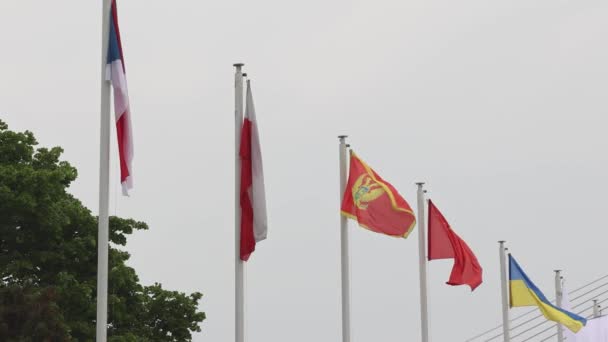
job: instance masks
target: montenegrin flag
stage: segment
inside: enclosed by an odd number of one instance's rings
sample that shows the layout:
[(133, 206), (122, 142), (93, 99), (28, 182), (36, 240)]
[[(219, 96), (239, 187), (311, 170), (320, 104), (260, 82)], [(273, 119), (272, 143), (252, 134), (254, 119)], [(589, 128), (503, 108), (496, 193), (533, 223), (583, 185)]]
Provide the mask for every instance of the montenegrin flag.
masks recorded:
[(133, 181), (132, 176), (133, 143), (131, 125), (129, 103), (124, 59), (118, 23), (116, 1), (112, 0), (109, 28), (109, 40), (106, 67), (106, 80), (111, 82), (113, 89), (115, 115), (116, 119), (116, 127), (118, 142), (120, 173), (123, 194), (128, 196), (128, 190), (132, 188)]
[(242, 127), (240, 146), (241, 177), (240, 188), (241, 223), (240, 257), (242, 261), (247, 261), (252, 253), (255, 249), (256, 243), (265, 239), (267, 235), (267, 223), (265, 193), (260, 142), (258, 131), (258, 127), (252, 95), (250, 81), (247, 81), (246, 104), (245, 115)]
[(341, 207), (341, 214), (357, 221), (360, 226), (372, 231), (396, 237), (407, 237), (415, 225), (415, 217), (409, 205), (391, 184), (385, 181), (353, 152), (351, 152), (349, 176)]

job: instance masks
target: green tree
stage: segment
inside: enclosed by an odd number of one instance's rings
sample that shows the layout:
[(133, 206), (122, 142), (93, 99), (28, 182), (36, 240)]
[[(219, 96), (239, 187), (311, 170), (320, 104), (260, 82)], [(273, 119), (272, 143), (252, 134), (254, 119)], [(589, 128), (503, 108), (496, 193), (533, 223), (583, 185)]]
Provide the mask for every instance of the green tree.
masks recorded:
[[(60, 160), (62, 148), (35, 148), (37, 142), (32, 132), (12, 132), (0, 119), (0, 341), (93, 341), (95, 335), (97, 246), (97, 218), (65, 189), (77, 178), (77, 170), (67, 162)], [(116, 217), (110, 217), (109, 283), (109, 340), (113, 342), (172, 342), (191, 341), (191, 333), (200, 331), (200, 324), (205, 318), (205, 314), (197, 309), (202, 295), (197, 292), (189, 295), (163, 289), (161, 285), (142, 286), (134, 269), (125, 264), (131, 255), (112, 246), (126, 246), (128, 235), (134, 231), (149, 229), (144, 222)]]

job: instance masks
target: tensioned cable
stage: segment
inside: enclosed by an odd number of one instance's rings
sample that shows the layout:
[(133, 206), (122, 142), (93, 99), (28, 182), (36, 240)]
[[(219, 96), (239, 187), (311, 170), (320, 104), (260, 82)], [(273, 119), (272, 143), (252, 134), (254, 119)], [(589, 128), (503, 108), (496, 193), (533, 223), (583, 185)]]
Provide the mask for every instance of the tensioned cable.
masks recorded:
[(570, 300), (572, 301), (576, 301), (576, 300), (581, 298), (607, 285), (608, 285), (608, 283), (605, 283), (587, 292), (572, 299)]
[[(543, 316), (544, 315), (540, 314), (519, 324), (510, 328), (510, 331), (514, 330), (527, 324)], [(535, 308), (535, 311), (539, 310), (537, 309), (539, 308)], [(528, 329), (526, 330), (524, 330), (524, 332), (530, 330)]]
[[(466, 340), (465, 342), (471, 342), (478, 338), (479, 338), (491, 332), (500, 328), (502, 328), (502, 324), (483, 332), (473, 337)], [(536, 309), (533, 309), (519, 316), (509, 320), (509, 322), (512, 322), (521, 318), (527, 315), (536, 311)], [(499, 335), (500, 336), (503, 334)]]
[(503, 333), (501, 333), (499, 334), (494, 336), (489, 339), (485, 340), (484, 341), (484, 342), (488, 342), (500, 337), (503, 336)]
[[(537, 312), (537, 308), (534, 308), (529, 311), (522, 314), (514, 318), (509, 320), (510, 323), (514, 323), (513, 322), (522, 318), (532, 313)], [(465, 341), (466, 342), (470, 342), (499, 328), (502, 328), (502, 324), (492, 329), (488, 330), (483, 333), (480, 334)], [(512, 330), (520, 326), (529, 322), (530, 321), (542, 316), (542, 314), (536, 316), (529, 320), (510, 329), (511, 330)], [(493, 337), (489, 340), (485, 340), (484, 342), (486, 341), (490, 341), (494, 339), (503, 335), (501, 332), (500, 334)], [(555, 302), (555, 300), (551, 300), (551, 302)]]
[(547, 324), (548, 321), (544, 321), (542, 322), (537, 324), (521, 332), (520, 333), (510, 337), (512, 338), (516, 338), (522, 335), (523, 335), (531, 330), (532, 330), (545, 324)]
[[(587, 302), (588, 301), (584, 301), (578, 304), (573, 306), (572, 309), (574, 309), (578, 307), (579, 307)], [(608, 293), (608, 290), (604, 291), (596, 295), (595, 297), (598, 297), (604, 294)], [(603, 301), (605, 301), (604, 299)]]
[[(602, 280), (608, 278), (608, 274), (607, 274), (593, 281), (571, 291), (567, 294), (571, 295)], [(466, 340), (465, 342), (471, 342), (478, 338), (488, 334), (493, 331), (498, 330), (496, 329), (502, 328), (502, 324), (495, 327), (485, 331), (477, 335)], [(536, 309), (533, 309), (520, 315), (514, 318), (509, 320), (509, 322), (513, 322), (526, 316), (531, 313), (536, 312)], [(596, 289), (589, 291), (582, 295), (580, 295), (572, 299), (572, 301), (576, 300), (589, 293)], [(502, 336), (502, 332), (500, 335), (492, 337), (489, 341), (497, 337)], [(608, 285), (608, 283), (605, 284), (600, 286), (600, 287)], [(555, 302), (554, 298), (551, 302)]]
[[(527, 338), (527, 339), (520, 341), (523, 342), (530, 341), (531, 339), (540, 335), (550, 330), (555, 328), (555, 326), (553, 325), (541, 331), (534, 335)], [(553, 334), (553, 335), (546, 338), (540, 341), (545, 341), (545, 340), (555, 336), (558, 334)], [(589, 316), (587, 316), (586, 319), (590, 319), (593, 318), (593, 315)]]
[(579, 291), (584, 288), (589, 286), (600, 281), (601, 280), (608, 278), (608, 274), (595, 280), (583, 286), (569, 292), (568, 293), (569, 295), (574, 294), (574, 293)]
[[(465, 342), (471, 342), (478, 338), (479, 338), (491, 332), (500, 328), (502, 328), (502, 324), (486, 331), (466, 340)], [(531, 313), (535, 312), (536, 310), (537, 309), (533, 309), (529, 311), (514, 318), (509, 320), (510, 323), (514, 322), (514, 321), (526, 316)], [(498, 335), (501, 336), (502, 334)]]

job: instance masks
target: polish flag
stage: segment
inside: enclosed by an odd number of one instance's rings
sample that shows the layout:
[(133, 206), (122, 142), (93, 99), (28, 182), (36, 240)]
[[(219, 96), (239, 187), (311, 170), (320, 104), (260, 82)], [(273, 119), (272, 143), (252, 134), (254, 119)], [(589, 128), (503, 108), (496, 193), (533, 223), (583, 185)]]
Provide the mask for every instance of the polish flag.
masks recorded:
[(267, 235), (267, 222), (266, 207), (263, 172), (260, 143), (254, 105), (251, 91), (250, 80), (247, 81), (246, 105), (245, 114), (241, 134), (240, 150), (241, 174), (240, 196), (241, 220), (240, 258), (244, 261), (248, 260), (251, 254), (255, 249), (256, 243), (265, 239)]
[(109, 40), (106, 67), (106, 80), (111, 82), (113, 89), (116, 126), (120, 164), (120, 175), (123, 195), (128, 196), (128, 191), (133, 187), (132, 175), (133, 143), (131, 125), (125, 66), (118, 23), (116, 1), (112, 1), (109, 29)]

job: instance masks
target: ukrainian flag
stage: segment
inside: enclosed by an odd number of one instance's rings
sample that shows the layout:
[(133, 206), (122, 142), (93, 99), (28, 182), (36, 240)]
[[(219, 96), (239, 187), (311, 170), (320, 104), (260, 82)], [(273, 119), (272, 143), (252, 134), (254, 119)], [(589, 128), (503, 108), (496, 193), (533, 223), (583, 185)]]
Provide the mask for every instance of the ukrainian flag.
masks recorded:
[(510, 297), (510, 307), (533, 306), (538, 306), (542, 314), (549, 320), (562, 324), (575, 333), (579, 331), (586, 323), (586, 319), (575, 314), (564, 310), (553, 305), (549, 301), (527, 276), (513, 257), (509, 254), (509, 275)]

